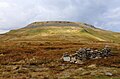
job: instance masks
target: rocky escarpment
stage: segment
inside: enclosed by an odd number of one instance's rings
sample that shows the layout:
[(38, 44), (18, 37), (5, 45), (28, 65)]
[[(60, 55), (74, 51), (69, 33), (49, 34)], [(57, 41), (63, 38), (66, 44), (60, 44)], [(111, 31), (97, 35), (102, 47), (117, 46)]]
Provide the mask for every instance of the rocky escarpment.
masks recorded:
[(80, 25), (74, 22), (64, 21), (46, 21), (44, 22), (35, 22), (31, 24), (30, 24), (24, 28), (33, 28), (45, 26), (78, 26)]

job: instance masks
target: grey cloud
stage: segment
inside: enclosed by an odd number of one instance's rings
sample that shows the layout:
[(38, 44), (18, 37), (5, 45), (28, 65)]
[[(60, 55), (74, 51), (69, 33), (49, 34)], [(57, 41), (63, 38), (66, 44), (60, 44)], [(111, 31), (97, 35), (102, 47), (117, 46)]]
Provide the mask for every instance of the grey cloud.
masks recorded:
[(54, 20), (66, 20), (71, 21), (84, 22), (89, 23), (101, 28), (116, 31), (120, 31), (119, 25), (120, 25), (119, 21), (120, 13), (120, 0), (83, 0), (0, 0), (0, 29), (3, 30), (9, 30), (23, 27), (30, 23), (34, 21)]

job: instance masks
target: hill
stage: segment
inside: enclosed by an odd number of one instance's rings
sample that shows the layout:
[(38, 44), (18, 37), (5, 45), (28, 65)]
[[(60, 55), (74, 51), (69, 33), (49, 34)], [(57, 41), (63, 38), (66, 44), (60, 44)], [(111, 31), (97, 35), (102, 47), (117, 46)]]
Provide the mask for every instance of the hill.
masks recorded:
[(15, 30), (11, 30), (11, 31), (1, 36), (2, 37), (1, 40), (11, 40), (28, 41), (40, 41), (44, 40), (49, 41), (60, 41), (64, 40), (69, 41), (77, 41), (75, 42), (79, 41), (84, 42), (91, 41), (95, 41), (110, 42), (114, 42), (119, 43), (120, 41), (120, 33), (117, 33), (109, 31), (99, 29), (94, 27), (94, 26), (84, 23), (71, 22), (65, 21), (48, 21), (44, 22), (35, 22), (23, 28)]
[[(74, 22), (62, 21), (49, 21), (45, 22), (36, 22), (32, 23), (25, 27), (20, 29), (12, 30), (10, 32), (0, 35), (0, 79), (17, 79), (15, 78), (22, 79), (112, 79), (120, 79), (120, 52), (119, 54), (120, 48), (120, 33), (113, 32), (100, 29), (93, 26), (85, 23)], [(102, 50), (106, 44), (110, 47), (112, 55), (109, 56), (104, 58), (95, 59), (91, 59), (83, 61), (81, 62), (84, 62), (80, 64), (65, 62), (62, 61), (61, 58), (65, 52), (67, 52), (72, 55), (81, 48), (89, 48), (92, 50)]]

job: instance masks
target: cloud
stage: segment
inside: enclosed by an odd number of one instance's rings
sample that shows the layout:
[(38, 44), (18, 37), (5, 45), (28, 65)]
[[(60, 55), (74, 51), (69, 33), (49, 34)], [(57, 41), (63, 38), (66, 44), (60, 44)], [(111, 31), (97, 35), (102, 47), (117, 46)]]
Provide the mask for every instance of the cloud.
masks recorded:
[(0, 34), (4, 34), (5, 33), (10, 31), (8, 30), (0, 30)]
[(9, 7), (9, 4), (5, 2), (1, 2), (0, 4), (0, 8), (5, 8)]
[(119, 21), (120, 21), (119, 16), (120, 18), (120, 0), (99, 0), (18, 0), (0, 0), (0, 29), (3, 30), (9, 30), (23, 27), (32, 22), (35, 21), (56, 20), (64, 20), (71, 21), (84, 22), (89, 23), (101, 28), (114, 31), (120, 31), (120, 27), (119, 29), (120, 24)]

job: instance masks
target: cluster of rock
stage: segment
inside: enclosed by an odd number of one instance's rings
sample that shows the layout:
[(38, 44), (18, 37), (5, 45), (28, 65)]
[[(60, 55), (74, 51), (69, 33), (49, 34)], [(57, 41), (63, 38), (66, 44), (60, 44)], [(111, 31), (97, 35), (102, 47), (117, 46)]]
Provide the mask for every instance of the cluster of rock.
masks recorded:
[(67, 52), (63, 54), (63, 58), (62, 56), (63, 61), (74, 62), (74, 63), (78, 61), (82, 61), (92, 59), (104, 58), (110, 56), (111, 54), (111, 49), (110, 48), (106, 46), (106, 48), (105, 46), (102, 50), (98, 51), (100, 50), (93, 50), (89, 48), (81, 48), (73, 54), (69, 55)]

